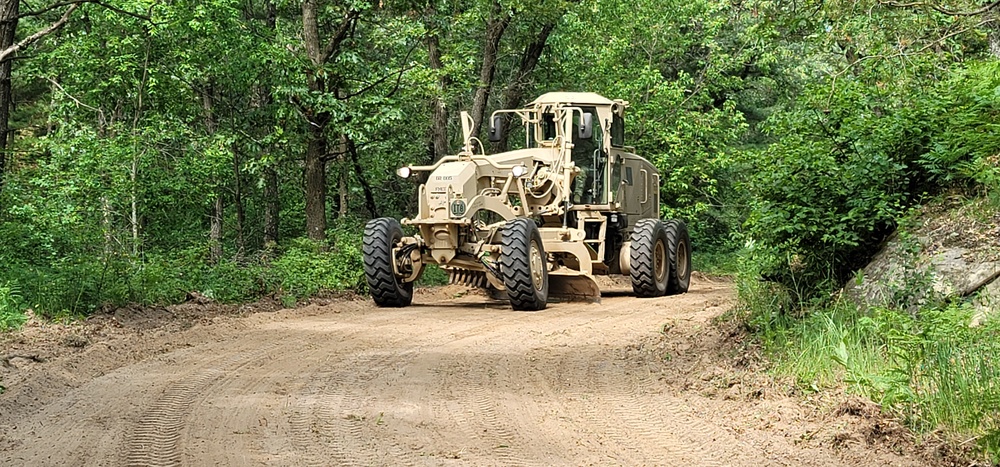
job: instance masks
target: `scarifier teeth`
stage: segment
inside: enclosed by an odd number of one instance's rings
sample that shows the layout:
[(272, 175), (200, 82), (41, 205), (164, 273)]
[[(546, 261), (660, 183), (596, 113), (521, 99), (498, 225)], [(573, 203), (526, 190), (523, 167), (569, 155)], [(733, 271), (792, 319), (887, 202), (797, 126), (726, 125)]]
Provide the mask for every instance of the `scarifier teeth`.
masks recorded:
[(459, 268), (453, 268), (449, 270), (449, 284), (456, 285), (462, 285), (470, 287), (485, 287), (486, 283), (486, 277), (484, 272)]

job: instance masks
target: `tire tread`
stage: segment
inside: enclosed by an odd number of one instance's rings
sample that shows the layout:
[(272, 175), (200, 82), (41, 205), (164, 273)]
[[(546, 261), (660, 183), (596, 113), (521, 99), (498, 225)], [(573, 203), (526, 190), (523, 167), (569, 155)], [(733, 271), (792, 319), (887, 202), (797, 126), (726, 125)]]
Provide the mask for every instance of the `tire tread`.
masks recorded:
[(398, 222), (392, 218), (377, 218), (368, 222), (365, 227), (363, 239), (363, 260), (365, 276), (373, 299), (378, 306), (385, 307), (405, 307), (412, 303), (413, 288), (412, 282), (406, 283), (401, 282), (395, 275), (392, 264), (392, 251), (394, 244), (402, 238), (402, 230)]
[[(530, 246), (532, 239), (536, 240), (540, 250), (543, 246), (537, 228), (532, 220), (525, 218), (519, 218), (508, 221), (504, 226), (501, 233), (501, 249), (500, 262), (504, 285), (510, 304), (514, 310), (525, 311), (537, 311), (545, 308), (547, 303), (547, 282), (541, 293), (534, 288), (531, 275), (530, 256)], [(543, 249), (541, 253), (544, 260), (545, 254)], [(547, 272), (543, 278), (547, 281)]]

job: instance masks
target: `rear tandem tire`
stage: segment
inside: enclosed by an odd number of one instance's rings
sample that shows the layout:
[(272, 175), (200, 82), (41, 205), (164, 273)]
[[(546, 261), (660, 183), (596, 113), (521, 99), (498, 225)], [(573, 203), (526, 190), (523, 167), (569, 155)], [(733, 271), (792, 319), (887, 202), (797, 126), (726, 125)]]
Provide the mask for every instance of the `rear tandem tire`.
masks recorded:
[(658, 219), (642, 219), (637, 222), (631, 236), (630, 261), (630, 276), (634, 293), (639, 297), (659, 297), (667, 294), (670, 273), (667, 232), (663, 222)]
[(508, 298), (513, 309), (520, 311), (536, 311), (546, 308), (549, 286), (547, 260), (538, 228), (532, 220), (525, 218), (509, 220), (504, 226), (501, 234), (502, 240), (500, 260), (502, 277)]
[(381, 307), (404, 307), (411, 304), (413, 293), (413, 282), (404, 282), (395, 274), (393, 266), (393, 248), (397, 246), (402, 238), (402, 230), (398, 220), (391, 218), (378, 218), (368, 222), (365, 227), (363, 242), (363, 253), (364, 271), (370, 292), (376, 304)]
[(670, 220), (665, 223), (670, 270), (667, 294), (679, 294), (687, 292), (690, 284), (692, 247), (686, 226), (682, 220)]

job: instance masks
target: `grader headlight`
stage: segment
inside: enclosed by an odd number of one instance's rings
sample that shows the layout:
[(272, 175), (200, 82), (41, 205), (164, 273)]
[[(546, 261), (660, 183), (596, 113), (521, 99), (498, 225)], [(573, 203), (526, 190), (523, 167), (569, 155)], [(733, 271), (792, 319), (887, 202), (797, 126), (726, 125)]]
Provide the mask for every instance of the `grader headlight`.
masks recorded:
[(512, 173), (515, 178), (519, 178), (523, 176), (528, 173), (528, 169), (526, 166), (522, 165), (517, 165), (512, 168)]

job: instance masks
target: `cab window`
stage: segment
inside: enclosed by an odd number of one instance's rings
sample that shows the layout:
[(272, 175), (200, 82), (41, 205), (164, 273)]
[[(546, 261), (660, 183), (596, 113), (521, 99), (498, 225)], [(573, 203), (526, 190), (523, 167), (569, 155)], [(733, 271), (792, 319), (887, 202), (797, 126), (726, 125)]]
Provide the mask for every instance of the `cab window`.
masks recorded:
[(624, 147), (624, 119), (619, 115), (614, 115), (612, 119), (611, 132), (611, 143), (613, 147), (617, 147), (619, 148)]

